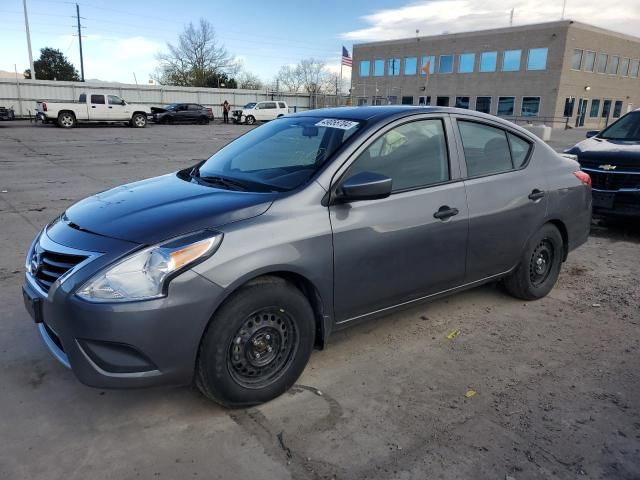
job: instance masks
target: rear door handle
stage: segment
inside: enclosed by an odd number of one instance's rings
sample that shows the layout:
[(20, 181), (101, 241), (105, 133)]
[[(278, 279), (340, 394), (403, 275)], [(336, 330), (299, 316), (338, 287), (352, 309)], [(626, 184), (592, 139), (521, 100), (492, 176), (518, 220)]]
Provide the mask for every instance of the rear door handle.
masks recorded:
[(458, 214), (459, 210), (456, 208), (449, 208), (451, 207), (444, 205), (446, 206), (442, 206), (433, 214), (434, 218), (436, 218), (444, 221), (445, 220)]
[(545, 192), (538, 189), (534, 189), (528, 196), (529, 199), (533, 201), (536, 201), (544, 197), (545, 196)]

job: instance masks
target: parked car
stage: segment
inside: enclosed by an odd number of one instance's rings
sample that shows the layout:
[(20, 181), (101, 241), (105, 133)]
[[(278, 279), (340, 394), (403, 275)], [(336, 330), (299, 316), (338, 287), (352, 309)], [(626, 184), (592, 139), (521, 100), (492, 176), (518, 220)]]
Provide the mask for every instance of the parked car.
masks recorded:
[(256, 121), (269, 121), (283, 116), (288, 113), (288, 107), (286, 102), (280, 101), (263, 101), (261, 102), (252, 102), (245, 105), (240, 109), (232, 111), (232, 114), (234, 123), (245, 123), (252, 126)]
[(603, 215), (628, 216), (640, 217), (640, 109), (626, 114), (608, 127), (601, 131), (587, 131), (587, 138), (565, 152), (574, 155), (583, 170), (591, 176), (593, 184), (593, 212)]
[(510, 294), (525, 301), (543, 297), (553, 288), (567, 254), (587, 240), (591, 217), (591, 191), (588, 177), (574, 160), (563, 158), (538, 138), (514, 124), (479, 112), (439, 107), (384, 106), (316, 110), (284, 117), (248, 132), (194, 167), (101, 192), (72, 206), (39, 233), (27, 252), (24, 301), (50, 351), (85, 384), (103, 388), (196, 383), (205, 396), (230, 407), (270, 401), (293, 385), (303, 370), (314, 347), (323, 348), (333, 331), (423, 301), (502, 279)]
[(141, 128), (146, 126), (148, 112), (146, 108), (137, 105), (133, 106), (129, 104), (119, 96), (107, 94), (89, 92), (80, 94), (78, 102), (42, 101), (38, 101), (36, 105), (36, 114), (44, 123), (53, 122), (63, 128), (73, 128), (79, 123), (126, 123), (132, 127)]
[(175, 103), (166, 106), (163, 108), (151, 107), (152, 118), (155, 123), (173, 124), (174, 123), (192, 123), (207, 124), (215, 119), (211, 107), (205, 107), (199, 104), (185, 103)]
[(15, 113), (12, 106), (8, 108), (3, 106), (0, 106), (0, 120), (14, 120), (15, 118)]

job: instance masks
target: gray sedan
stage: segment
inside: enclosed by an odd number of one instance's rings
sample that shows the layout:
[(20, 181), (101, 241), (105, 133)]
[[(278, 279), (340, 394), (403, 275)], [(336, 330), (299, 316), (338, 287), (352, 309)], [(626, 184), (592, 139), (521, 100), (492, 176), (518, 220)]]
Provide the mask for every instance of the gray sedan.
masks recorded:
[(26, 305), (48, 349), (86, 385), (122, 388), (195, 382), (206, 397), (231, 407), (268, 401), (290, 388), (303, 371), (313, 348), (324, 348), (332, 332), (400, 308), (499, 280), (510, 294), (525, 301), (542, 298), (553, 288), (567, 254), (588, 239), (591, 215), (591, 181), (575, 161), (560, 156), (539, 139), (515, 125), (498, 118), (466, 110), (393, 106), (316, 110), (277, 119), (238, 138), (205, 161), (181, 171), (115, 188), (78, 202), (42, 230), (28, 250), (23, 294)]

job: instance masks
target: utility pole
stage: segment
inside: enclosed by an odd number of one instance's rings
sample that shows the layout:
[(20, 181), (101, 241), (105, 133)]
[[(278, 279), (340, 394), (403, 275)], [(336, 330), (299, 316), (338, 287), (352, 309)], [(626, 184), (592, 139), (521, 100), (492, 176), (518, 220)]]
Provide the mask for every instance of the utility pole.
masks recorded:
[(77, 22), (77, 26), (79, 42), (80, 61), (81, 73), (81, 81), (84, 82), (85, 80), (83, 59), (82, 40), (81, 23), (80, 19), (79, 6), (80, 5), (76, 4)]
[(26, 36), (27, 36), (28, 52), (30, 65), (31, 77), (32, 81), (36, 79), (36, 75), (34, 65), (32, 54), (32, 51), (30, 33), (27, 9), (27, 4), (26, 0), (23, 0), (23, 5), (25, 22)]
[(563, 0), (563, 5), (562, 9), (561, 20), (564, 20), (566, 4), (566, 0)]
[(514, 10), (514, 8), (512, 8), (510, 14), (510, 27), (513, 26)]

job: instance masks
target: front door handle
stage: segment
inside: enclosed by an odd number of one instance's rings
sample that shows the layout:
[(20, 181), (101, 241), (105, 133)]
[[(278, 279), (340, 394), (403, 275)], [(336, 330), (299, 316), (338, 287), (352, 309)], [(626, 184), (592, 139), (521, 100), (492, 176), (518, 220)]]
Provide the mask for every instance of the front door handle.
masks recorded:
[(96, 106), (91, 106), (91, 108), (96, 108)]
[(458, 214), (459, 210), (456, 208), (449, 208), (451, 207), (444, 205), (446, 206), (442, 206), (433, 214), (434, 218), (436, 218), (444, 221), (445, 220)]
[(110, 109), (112, 109), (112, 106), (107, 107)]
[(534, 189), (528, 196), (529, 200), (536, 201), (541, 199), (545, 196), (545, 192), (541, 190), (537, 189)]

